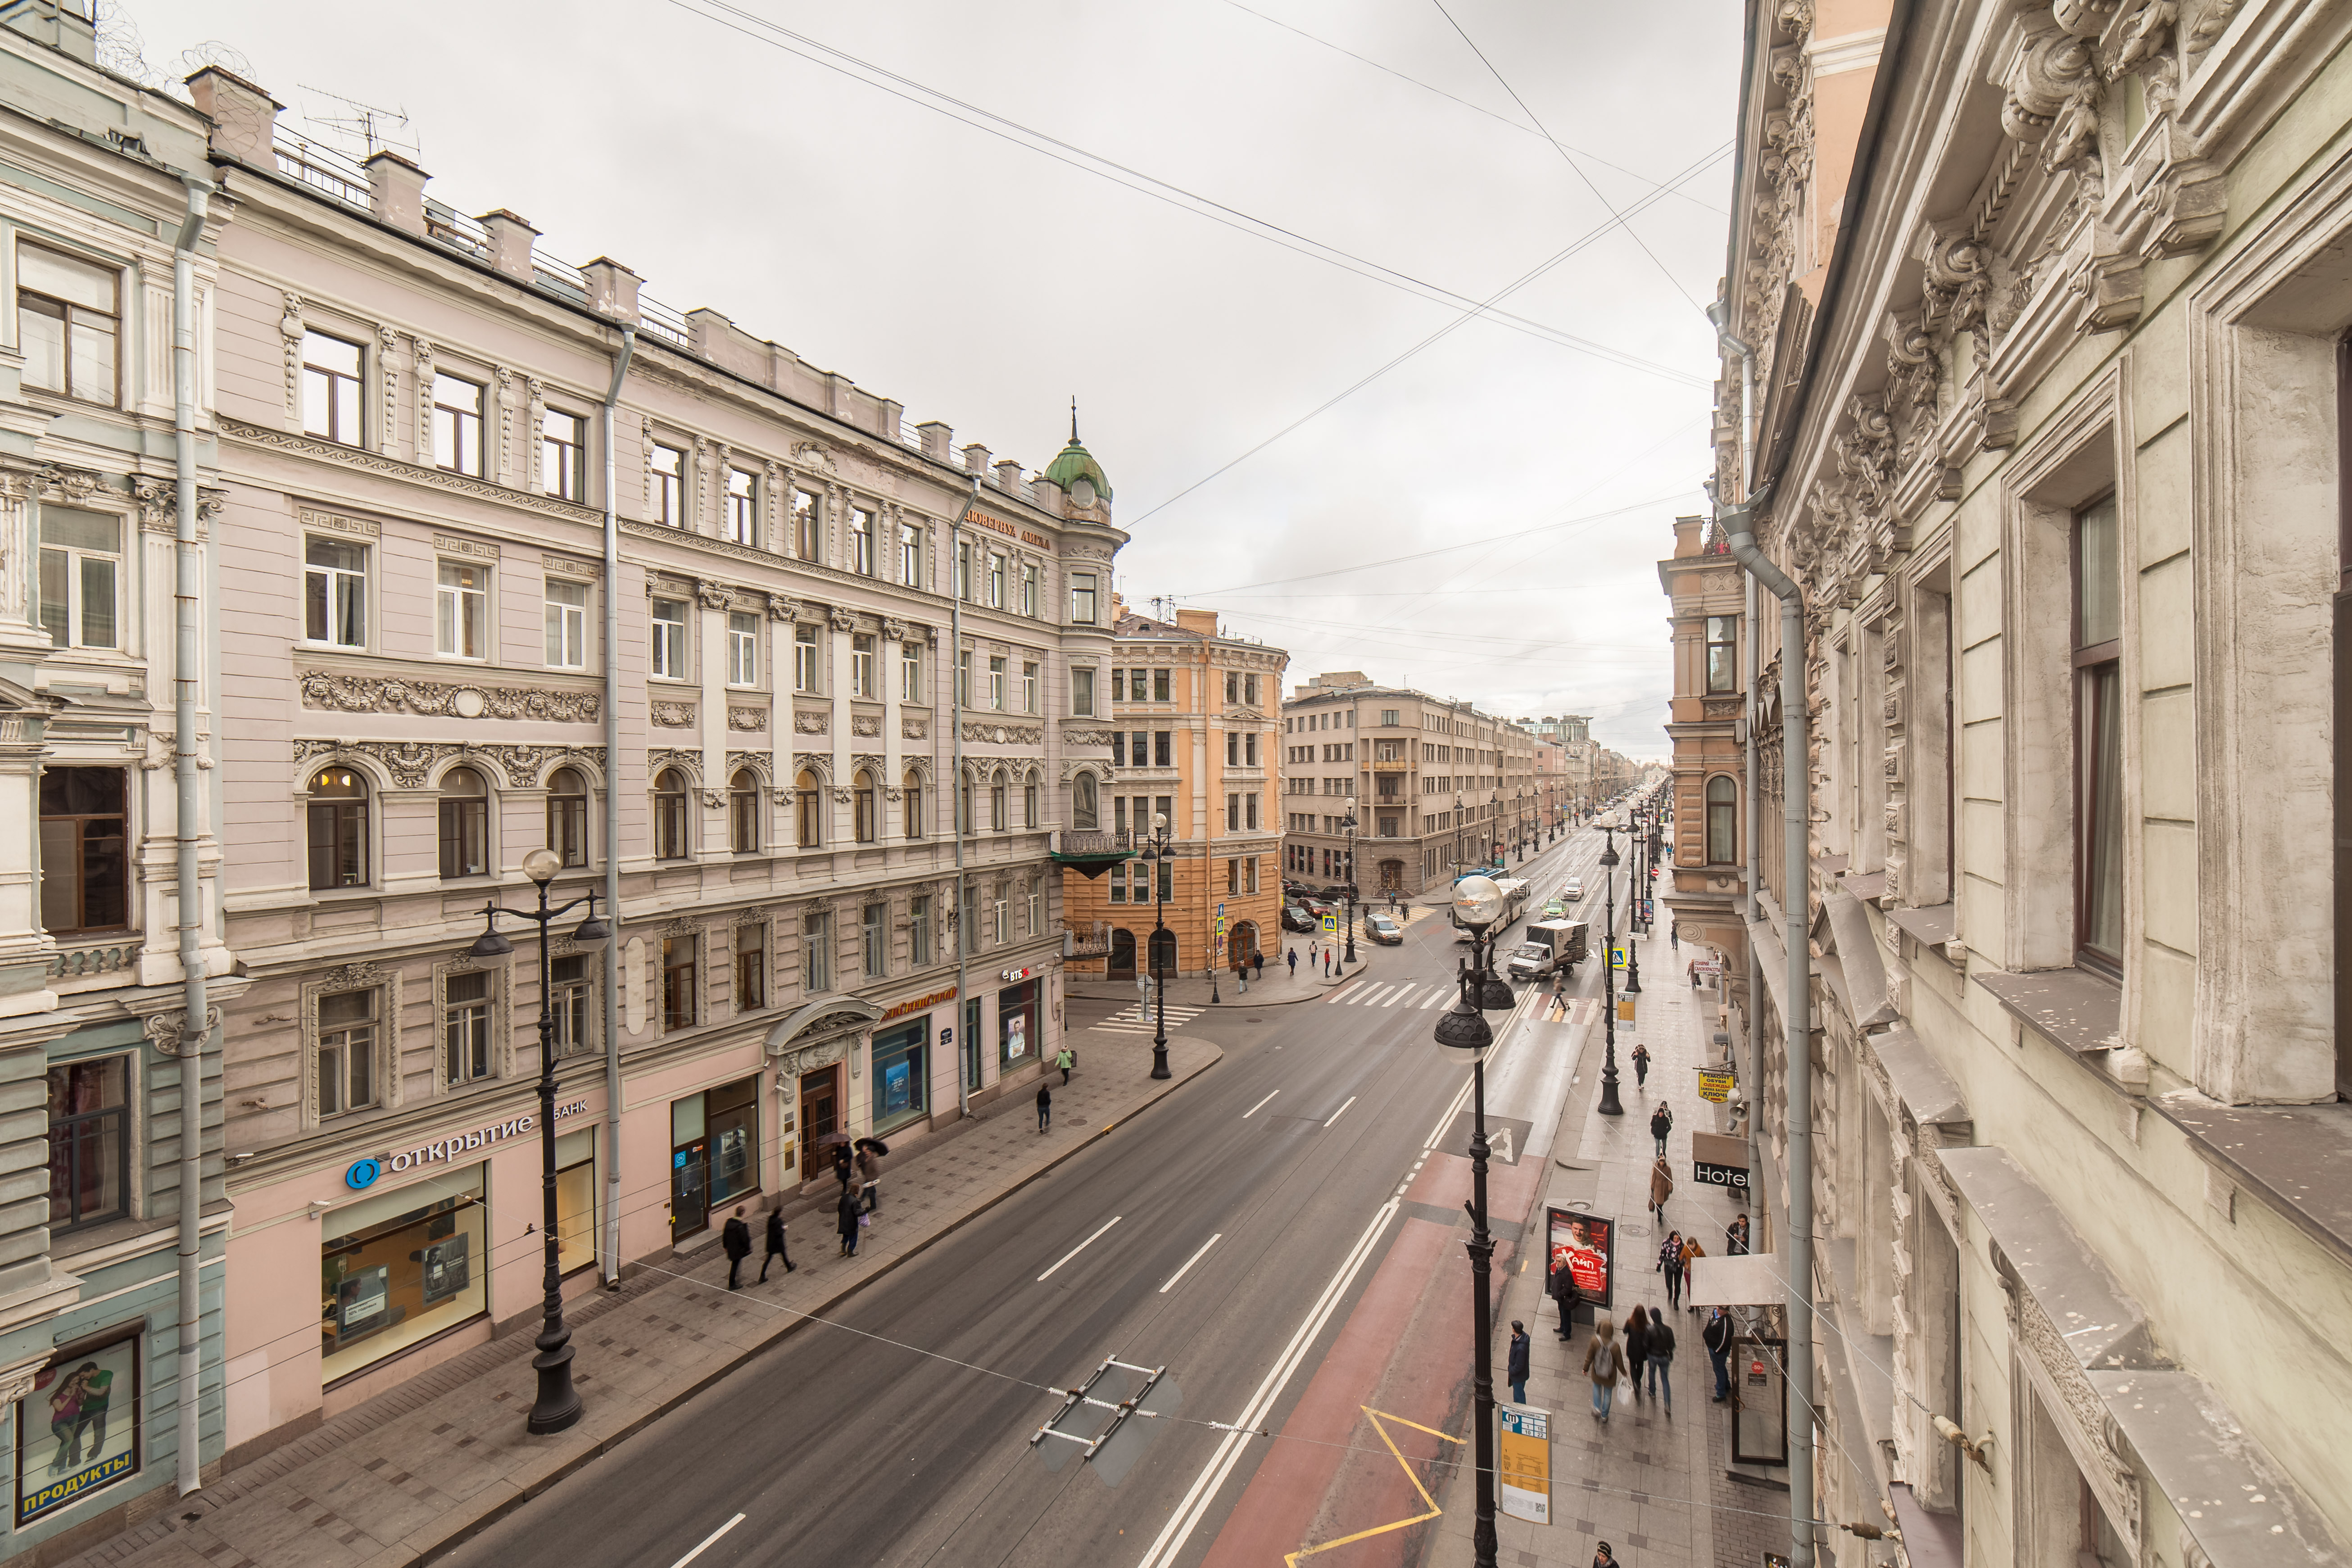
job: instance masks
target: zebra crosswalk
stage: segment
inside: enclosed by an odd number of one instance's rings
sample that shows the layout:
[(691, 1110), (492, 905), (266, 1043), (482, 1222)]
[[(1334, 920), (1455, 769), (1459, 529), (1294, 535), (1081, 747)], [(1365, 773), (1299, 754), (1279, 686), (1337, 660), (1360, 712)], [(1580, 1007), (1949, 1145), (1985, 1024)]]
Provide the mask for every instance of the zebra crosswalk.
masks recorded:
[[(1138, 1001), (1094, 1025), (1090, 1028), (1114, 1032), (1149, 1036), (1155, 1035), (1159, 1026), (1159, 1009)], [(1172, 1035), (1207, 1009), (1201, 1006), (1169, 1004), (1166, 1008), (1166, 1028)]]
[(1336, 992), (1326, 999), (1328, 1004), (1387, 1007), (1423, 1008), (1436, 1005), (1452, 994), (1451, 984), (1431, 984), (1422, 982), (1407, 982), (1400, 984), (1371, 981), (1365, 981)]

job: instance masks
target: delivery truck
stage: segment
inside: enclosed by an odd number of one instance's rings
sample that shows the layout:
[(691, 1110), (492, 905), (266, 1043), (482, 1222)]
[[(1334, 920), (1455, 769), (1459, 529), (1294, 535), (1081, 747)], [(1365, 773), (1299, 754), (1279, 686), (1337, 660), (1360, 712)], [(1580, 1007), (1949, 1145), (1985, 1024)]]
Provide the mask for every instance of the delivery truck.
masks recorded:
[(1572, 973), (1574, 964), (1587, 956), (1589, 922), (1559, 920), (1531, 922), (1524, 929), (1523, 939), (1506, 962), (1506, 970), (1510, 979), (1523, 983), (1550, 977), (1558, 972)]

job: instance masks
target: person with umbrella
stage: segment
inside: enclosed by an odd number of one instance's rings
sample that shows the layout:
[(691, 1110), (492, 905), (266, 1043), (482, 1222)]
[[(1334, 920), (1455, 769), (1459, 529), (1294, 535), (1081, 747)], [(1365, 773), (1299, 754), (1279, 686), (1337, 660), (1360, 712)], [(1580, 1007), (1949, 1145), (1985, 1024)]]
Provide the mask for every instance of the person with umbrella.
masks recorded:
[(872, 1214), (878, 1208), (878, 1192), (882, 1156), (887, 1153), (887, 1146), (878, 1139), (868, 1137), (857, 1140), (856, 1146), (856, 1162), (860, 1179), (864, 1213)]

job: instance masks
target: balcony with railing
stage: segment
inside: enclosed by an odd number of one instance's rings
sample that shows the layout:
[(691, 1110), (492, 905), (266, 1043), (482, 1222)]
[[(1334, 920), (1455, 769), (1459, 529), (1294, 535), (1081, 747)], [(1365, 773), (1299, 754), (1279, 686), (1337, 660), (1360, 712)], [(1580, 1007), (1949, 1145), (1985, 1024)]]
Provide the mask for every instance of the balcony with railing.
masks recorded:
[(1065, 923), (1065, 956), (1072, 958), (1107, 957), (1112, 950), (1112, 927), (1108, 921)]
[(1091, 880), (1113, 865), (1132, 858), (1134, 847), (1131, 833), (1124, 830), (1055, 829), (1052, 835), (1051, 858), (1058, 863), (1075, 868)]

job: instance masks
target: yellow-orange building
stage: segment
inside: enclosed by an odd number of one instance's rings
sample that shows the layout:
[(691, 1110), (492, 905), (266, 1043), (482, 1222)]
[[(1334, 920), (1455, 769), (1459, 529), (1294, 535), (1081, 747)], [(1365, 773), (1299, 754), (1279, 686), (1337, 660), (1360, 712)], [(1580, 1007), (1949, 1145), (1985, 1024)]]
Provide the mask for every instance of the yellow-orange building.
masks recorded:
[[(1115, 599), (1109, 712), (1117, 725), (1102, 826), (1133, 854), (1094, 877), (1065, 868), (1065, 918), (1073, 933), (1072, 971), (1129, 980), (1149, 966), (1155, 918), (1163, 921), (1174, 951), (1167, 973), (1197, 975), (1262, 950), (1270, 963), (1282, 951), (1278, 713), (1287, 652), (1222, 633), (1213, 611), (1177, 609), (1170, 621), (1136, 614)], [(1154, 863), (1141, 858), (1155, 814), (1166, 816), (1169, 855)]]

